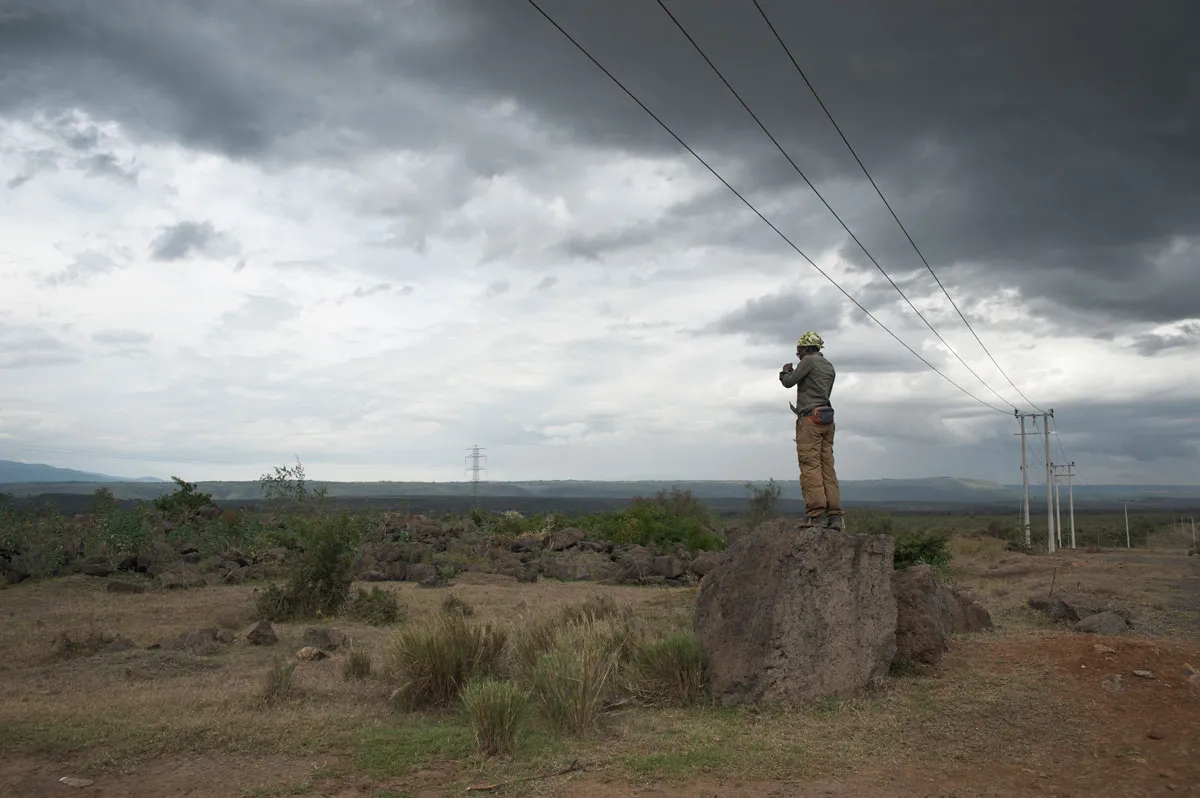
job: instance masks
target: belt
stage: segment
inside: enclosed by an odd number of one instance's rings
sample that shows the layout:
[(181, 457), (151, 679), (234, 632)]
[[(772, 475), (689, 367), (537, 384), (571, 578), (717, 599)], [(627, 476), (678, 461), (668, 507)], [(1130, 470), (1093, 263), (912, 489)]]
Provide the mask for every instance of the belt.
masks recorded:
[(799, 410), (789, 402), (789, 406), (795, 415), (802, 418), (812, 415), (814, 411), (820, 408), (827, 407), (832, 409), (832, 405), (828, 404), (817, 405), (806, 409), (802, 411)]

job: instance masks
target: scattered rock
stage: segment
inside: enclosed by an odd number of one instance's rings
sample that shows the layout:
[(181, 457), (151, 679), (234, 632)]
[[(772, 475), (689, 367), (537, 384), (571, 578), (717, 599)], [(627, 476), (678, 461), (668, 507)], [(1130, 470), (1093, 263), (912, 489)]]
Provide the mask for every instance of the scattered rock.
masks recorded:
[(149, 572), (153, 575), (161, 571), (165, 566), (179, 561), (180, 556), (172, 546), (162, 541), (154, 541), (147, 550), (137, 556), (136, 571)]
[(1116, 649), (1106, 645), (1100, 644), (1095, 644), (1093, 647), (1094, 652), (1098, 654), (1116, 654)]
[(704, 651), (708, 689), (723, 707), (748, 702), (803, 702), (824, 696), (851, 694), (885, 677), (896, 650), (896, 604), (893, 588), (893, 539), (887, 535), (850, 534), (819, 528), (800, 528), (796, 519), (779, 519), (763, 524), (734, 543), (716, 567), (707, 574), (697, 598), (693, 626)]
[(227, 645), (235, 642), (232, 633), (227, 630), (212, 628), (200, 628), (183, 633), (166, 645), (168, 650), (184, 651), (196, 655), (212, 653), (218, 650), (222, 644)]
[(303, 640), (306, 647), (312, 647), (324, 650), (333, 650), (342, 646), (345, 641), (345, 635), (339, 631), (331, 628), (315, 627), (305, 629)]
[(296, 655), (297, 659), (301, 661), (316, 661), (328, 658), (330, 655), (321, 649), (311, 646), (307, 646), (300, 649)]
[(138, 594), (145, 593), (147, 589), (144, 584), (130, 582), (118, 580), (109, 580), (106, 584), (106, 588), (108, 592), (113, 593)]
[(574, 528), (568, 528), (551, 533), (545, 540), (543, 547), (546, 551), (557, 552), (566, 550), (575, 546), (582, 542), (585, 536), (584, 531)]
[(955, 633), (978, 631), (992, 627), (991, 615), (974, 601), (959, 594), (942, 583), (929, 565), (918, 565), (896, 571), (894, 577), (894, 590), (897, 609), (896, 632), (896, 657), (925, 664), (935, 664), (949, 648), (950, 636)]
[(127, 638), (119, 636), (108, 643), (102, 650), (103, 653), (117, 653), (138, 648), (137, 644), (133, 641)]
[(94, 784), (94, 780), (77, 777), (64, 776), (59, 779), (59, 782), (69, 787), (76, 788), (82, 788), (90, 786)]
[(1132, 670), (1133, 675), (1134, 675), (1144, 679), (1153, 679), (1154, 677), (1152, 671), (1146, 670)]
[(1120, 674), (1111, 674), (1100, 681), (1101, 687), (1110, 692), (1114, 693), (1123, 691), (1123, 676)]
[(420, 583), (429, 578), (437, 579), (437, 570), (434, 565), (427, 563), (412, 563), (407, 566), (405, 577), (406, 581), (415, 582)]
[(186, 574), (174, 571), (168, 571), (158, 574), (156, 580), (161, 588), (170, 590), (183, 589), (207, 586), (203, 577), (197, 574)]
[(100, 577), (108, 577), (115, 569), (113, 562), (109, 557), (102, 555), (94, 555), (86, 558), (79, 563), (79, 568), (80, 572), (86, 575)]
[(373, 570), (369, 570), (363, 572), (358, 575), (358, 580), (365, 582), (379, 582), (388, 581), (387, 575), (381, 572)]
[(533, 553), (541, 550), (542, 546), (542, 540), (534, 538), (516, 538), (509, 543), (509, 551), (516, 553)]
[(136, 554), (128, 552), (124, 552), (117, 555), (114, 559), (115, 568), (119, 571), (131, 571), (136, 570), (138, 558)]
[(1165, 739), (1165, 736), (1162, 731), (1156, 728), (1153, 728), (1147, 732), (1148, 739), (1159, 741)]
[(424, 588), (431, 588), (444, 587), (450, 584), (448, 580), (435, 573), (434, 575), (427, 576), (420, 580), (417, 586)]
[(278, 637), (271, 623), (265, 620), (257, 621), (246, 633), (246, 640), (253, 645), (275, 645), (278, 641)]
[(1182, 672), (1185, 677), (1189, 677), (1196, 676), (1199, 672), (1189, 663), (1185, 663), (1182, 667)]
[(536, 583), (539, 575), (537, 569), (527, 567), (519, 569), (515, 577), (518, 582), (527, 583)]
[(1103, 598), (1084, 593), (1066, 593), (1052, 596), (1040, 595), (1031, 596), (1028, 600), (1028, 606), (1049, 615), (1052, 619), (1076, 623), (1090, 616), (1110, 610), (1124, 618), (1124, 613), (1109, 607)]
[(1113, 636), (1128, 635), (1132, 631), (1126, 619), (1113, 612), (1106, 611), (1087, 616), (1072, 626), (1075, 631), (1106, 636)]
[(620, 568), (606, 555), (595, 552), (580, 550), (574, 550), (555, 556), (543, 556), (538, 560), (537, 569), (546, 577), (563, 581), (603, 581), (616, 577)]
[(199, 551), (192, 550), (182, 554), (181, 558), (184, 563), (194, 565), (201, 562), (202, 557)]

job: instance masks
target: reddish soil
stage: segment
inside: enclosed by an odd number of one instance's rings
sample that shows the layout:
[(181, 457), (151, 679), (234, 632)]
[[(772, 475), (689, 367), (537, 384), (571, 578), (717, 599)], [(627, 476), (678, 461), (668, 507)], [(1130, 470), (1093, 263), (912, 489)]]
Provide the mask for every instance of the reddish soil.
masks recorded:
[[(730, 798), (769, 796), (804, 798), (958, 798), (992, 796), (1121, 796), (1200, 796), (1200, 674), (1200, 644), (1157, 638), (1103, 638), (1065, 633), (1027, 637), (979, 639), (961, 644), (953, 669), (1035, 673), (1057, 686), (1065, 699), (1092, 720), (1092, 738), (1084, 744), (1047, 729), (1044, 739), (1047, 755), (1035, 766), (1024, 767), (997, 760), (933, 765), (919, 763), (891, 772), (859, 772), (839, 780), (815, 782), (780, 781), (728, 783), (711, 777), (685, 784), (633, 785), (598, 771), (556, 777), (526, 785), (523, 794), (580, 796), (584, 798), (631, 796)], [(19, 756), (0, 756), (0, 796), (235, 796), (250, 785), (298, 785), (328, 761), (292, 760), (268, 757), (162, 758), (139, 767), (135, 773), (105, 775), (89, 787), (71, 788), (56, 782), (66, 771), (54, 762)], [(446, 782), (457, 780), (450, 764), (448, 772), (424, 771), (386, 785), (361, 776), (315, 781), (310, 795), (372, 796), (385, 789), (419, 796), (444, 795)], [(502, 789), (477, 795), (513, 795), (513, 789)], [(1135, 675), (1134, 671), (1150, 671), (1151, 679)]]

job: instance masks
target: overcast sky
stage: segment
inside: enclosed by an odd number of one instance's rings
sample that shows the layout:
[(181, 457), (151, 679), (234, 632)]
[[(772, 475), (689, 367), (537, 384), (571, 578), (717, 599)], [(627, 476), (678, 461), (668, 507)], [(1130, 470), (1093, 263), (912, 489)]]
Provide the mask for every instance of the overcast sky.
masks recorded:
[[(251, 479), (298, 454), (314, 479), (462, 479), (466, 446), (487, 446), (491, 479), (796, 479), (792, 415), (776, 374), (805, 329), (820, 331), (838, 373), (836, 459), (842, 479), (955, 475), (1020, 482), (1014, 406), (1031, 409), (983, 352), (893, 221), (750, 0), (671, 0), (669, 7), (893, 279), (1001, 401), (944, 348), (781, 156), (654, 0), (540, 0), (544, 8), (840, 284), (923, 357), (996, 411), (956, 390), (867, 318), (647, 116), (524, 0), (105, 0), (0, 0), (0, 457), (129, 475)], [(1040, 408), (1054, 407), (1060, 442), (1086, 482), (1197, 482), (1200, 478), (1200, 64), (1196, 2), (762, 2), (764, 8), (939, 277), (1009, 377)]]

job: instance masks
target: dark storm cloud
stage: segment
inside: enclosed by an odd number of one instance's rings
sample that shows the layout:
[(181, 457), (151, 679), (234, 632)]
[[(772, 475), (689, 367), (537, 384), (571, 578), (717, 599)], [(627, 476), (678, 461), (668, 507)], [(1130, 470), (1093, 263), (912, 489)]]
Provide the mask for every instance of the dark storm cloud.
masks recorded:
[[(1200, 197), (1191, 186), (1200, 168), (1200, 65), (1190, 36), (1200, 22), (1200, 6), (1186, 0), (1149, 4), (1020, 2), (950, 6), (935, 2), (800, 4), (774, 1), (765, 8), (951, 291), (1019, 286), (1023, 294), (1116, 319), (1156, 321), (1184, 318), (1200, 299), (1195, 243), (1200, 233)], [(0, 81), (0, 114), (76, 105), (119, 120), (144, 135), (172, 137), (239, 157), (311, 157), (375, 145), (452, 146), (474, 174), (498, 174), (531, 162), (537, 153), (462, 125), (455, 109), (510, 97), (566, 140), (646, 154), (676, 154), (679, 147), (526, 3), (483, 0), (408, 3), (139, 3), (129, 0), (83, 6), (61, 0), (17, 0), (0, 23), (0, 75), (21, 77)], [(587, 4), (545, 0), (545, 8), (704, 155), (761, 201), (800, 181), (657, 6), (644, 0)], [(685, 25), (884, 265), (904, 269), (921, 267), (749, 2), (708, 1), (671, 4)], [(647, 229), (594, 237), (568, 236), (563, 249), (586, 259), (651, 237)], [(747, 242), (763, 241), (757, 220), (743, 229)], [(328, 118), (338, 118), (341, 133), (328, 133)], [(832, 217), (825, 217), (830, 235), (842, 236)], [(846, 256), (866, 261), (851, 243)]]
[(182, 221), (163, 230), (151, 245), (151, 252), (153, 259), (161, 261), (172, 261), (181, 260), (193, 254), (210, 254), (225, 241), (224, 235), (217, 230), (211, 222)]
[(823, 336), (843, 325), (841, 307), (834, 301), (821, 301), (807, 294), (794, 290), (785, 290), (776, 293), (747, 300), (742, 306), (725, 314), (699, 329), (700, 334), (731, 334), (746, 335), (752, 340), (766, 343), (793, 346), (800, 335), (807, 330), (820, 331)]
[(1200, 347), (1200, 320), (1193, 320), (1182, 324), (1178, 332), (1166, 333), (1149, 333), (1136, 337), (1134, 344), (1135, 350), (1144, 355), (1154, 355), (1164, 351), (1184, 347)]

